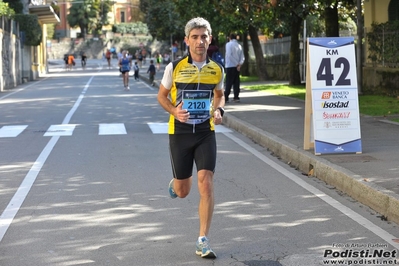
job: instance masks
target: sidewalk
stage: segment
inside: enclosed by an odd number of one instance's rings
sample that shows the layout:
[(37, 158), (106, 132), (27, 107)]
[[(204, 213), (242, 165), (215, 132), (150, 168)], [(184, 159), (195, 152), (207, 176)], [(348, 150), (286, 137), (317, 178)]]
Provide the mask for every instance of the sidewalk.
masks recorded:
[[(275, 96), (267, 92), (246, 90), (245, 86), (278, 83), (284, 82), (269, 82), (241, 83), (240, 103), (228, 103), (225, 107), (226, 112), (223, 120), (223, 124), (247, 136), (257, 143), (268, 148), (273, 155), (288, 163), (306, 175), (312, 175), (324, 181), (328, 184), (347, 194), (356, 200), (375, 210), (389, 220), (399, 224), (399, 123), (393, 123), (381, 117), (375, 117), (361, 116), (360, 120), (362, 144), (362, 154), (350, 154), (314, 155), (314, 150), (303, 150), (304, 136), (304, 126), (305, 102), (300, 100), (287, 97)], [(156, 87), (158, 87), (163, 74), (164, 64), (156, 76)], [(141, 79), (148, 80), (148, 76), (141, 72)]]
[(315, 176), (349, 195), (353, 198), (366, 205), (383, 215), (389, 220), (399, 224), (399, 123), (389, 123), (383, 118), (361, 116), (362, 154), (353, 154), (315, 155), (313, 150), (303, 150), (304, 134), (304, 124), (305, 102), (300, 100), (287, 97), (274, 96), (264, 92), (244, 90), (247, 84), (243, 83), (240, 95), (241, 103), (227, 103), (224, 124), (247, 136), (259, 144), (268, 148), (273, 155), (288, 163), (303, 173)]

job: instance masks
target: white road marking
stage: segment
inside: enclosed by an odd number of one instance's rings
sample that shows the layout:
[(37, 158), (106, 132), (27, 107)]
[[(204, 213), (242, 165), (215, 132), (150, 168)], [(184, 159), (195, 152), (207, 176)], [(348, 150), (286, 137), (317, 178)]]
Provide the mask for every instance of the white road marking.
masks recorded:
[[(167, 134), (168, 132), (168, 123), (147, 123), (151, 130), (153, 134)], [(233, 131), (222, 125), (216, 125), (215, 128), (215, 132), (218, 133), (228, 133)]]
[(153, 134), (167, 134), (168, 132), (168, 123), (148, 123), (148, 125), (150, 128)]
[(27, 128), (27, 125), (17, 125), (13, 126), (3, 126), (0, 130), (0, 138), (13, 137), (14, 137), (18, 136), (21, 132)]
[(397, 249), (399, 249), (399, 243), (394, 241), (399, 237), (394, 236), (371, 222), (364, 217), (360, 215), (352, 210), (316, 188), (307, 183), (278, 164), (274, 162), (261, 153), (256, 150), (244, 142), (233, 135), (229, 133), (224, 133), (225, 135), (239, 145), (270, 166), (297, 184), (322, 200), (342, 213), (378, 236), (391, 245)]
[(71, 124), (63, 124), (59, 125), (51, 125), (44, 135), (45, 136), (71, 136), (76, 126), (77, 125)]
[[(33, 164), (31, 168), (19, 187), (11, 200), (3, 212), (0, 217), (0, 243), (24, 201), (48, 157), (55, 146), (59, 139), (59, 135), (52, 137), (37, 159)], [(87, 83), (81, 94), (76, 102), (64, 119), (62, 124), (66, 126), (69, 122), (72, 116), (77, 109), (94, 77), (93, 75)]]
[(228, 133), (232, 132), (232, 130), (222, 125), (215, 125), (215, 132), (218, 133)]
[(112, 124), (99, 124), (99, 135), (122, 135), (127, 134), (126, 129), (123, 123), (114, 123)]

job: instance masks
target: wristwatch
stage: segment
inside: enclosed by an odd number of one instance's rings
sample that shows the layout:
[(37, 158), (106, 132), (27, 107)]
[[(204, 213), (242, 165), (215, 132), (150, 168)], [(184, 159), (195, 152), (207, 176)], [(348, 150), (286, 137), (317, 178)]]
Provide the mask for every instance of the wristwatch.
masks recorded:
[(223, 116), (225, 111), (224, 110), (222, 107), (218, 107), (217, 110), (219, 110), (220, 113), (223, 118)]

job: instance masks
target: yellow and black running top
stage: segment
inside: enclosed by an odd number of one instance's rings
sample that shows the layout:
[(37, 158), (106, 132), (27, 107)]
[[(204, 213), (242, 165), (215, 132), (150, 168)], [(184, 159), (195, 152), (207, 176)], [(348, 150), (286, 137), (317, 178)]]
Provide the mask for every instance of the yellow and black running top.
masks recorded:
[[(222, 67), (214, 61), (207, 57), (206, 62), (203, 63), (193, 62), (191, 57), (188, 55), (180, 59), (171, 63), (171, 66), (166, 67), (164, 78), (171, 77), (171, 84), (169, 96), (172, 104), (176, 106), (183, 100), (183, 108), (190, 112), (190, 118), (186, 123), (182, 123), (176, 119), (173, 115), (170, 115), (168, 131), (169, 134), (176, 134), (191, 133), (209, 131), (214, 131), (213, 112), (213, 90), (223, 90), (223, 77), (224, 73)], [(173, 73), (165, 73), (170, 70)]]

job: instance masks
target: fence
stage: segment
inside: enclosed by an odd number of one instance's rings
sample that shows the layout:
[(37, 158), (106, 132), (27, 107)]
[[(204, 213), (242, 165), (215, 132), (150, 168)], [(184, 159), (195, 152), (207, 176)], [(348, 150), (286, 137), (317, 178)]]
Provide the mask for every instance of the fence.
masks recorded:
[[(291, 36), (267, 40), (266, 42), (262, 44), (263, 53), (267, 64), (289, 64), (289, 57), (291, 41)], [(357, 40), (357, 36), (355, 32), (347, 30), (348, 31), (340, 31), (340, 36), (352, 36)], [(305, 61), (303, 54), (303, 50), (305, 46), (302, 39), (300, 39), (301, 61)], [(250, 57), (254, 57), (253, 47), (251, 43), (249, 43), (249, 53)], [(324, 37), (323, 35), (319, 37)]]

